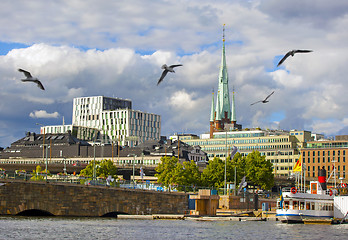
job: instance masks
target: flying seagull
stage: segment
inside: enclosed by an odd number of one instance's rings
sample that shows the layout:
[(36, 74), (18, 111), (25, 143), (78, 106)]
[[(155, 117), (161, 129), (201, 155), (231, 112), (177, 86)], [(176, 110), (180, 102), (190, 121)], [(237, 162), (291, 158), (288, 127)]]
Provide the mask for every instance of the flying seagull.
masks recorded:
[(268, 99), (274, 92), (274, 90), (272, 93), (267, 96), (264, 100), (261, 100), (251, 104), (252, 105), (253, 105), (260, 102), (265, 103), (269, 102)]
[(313, 51), (311, 50), (292, 50), (288, 52), (287, 52), (284, 57), (280, 60), (277, 66), (278, 68), (290, 55), (293, 56), (297, 53), (308, 53)]
[(32, 82), (36, 83), (39, 88), (43, 90), (45, 90), (44, 86), (42, 84), (38, 79), (39, 78), (33, 78), (30, 72), (27, 71), (22, 69), (18, 69), (19, 72), (23, 72), (26, 77), (26, 79), (21, 79), (22, 82)]
[(183, 66), (182, 64), (174, 65), (167, 66), (165, 63), (161, 68), (164, 69), (160, 78), (158, 81), (157, 85), (159, 85), (163, 80), (165, 76), (166, 76), (168, 72), (172, 72), (175, 73), (174, 68), (179, 66)]

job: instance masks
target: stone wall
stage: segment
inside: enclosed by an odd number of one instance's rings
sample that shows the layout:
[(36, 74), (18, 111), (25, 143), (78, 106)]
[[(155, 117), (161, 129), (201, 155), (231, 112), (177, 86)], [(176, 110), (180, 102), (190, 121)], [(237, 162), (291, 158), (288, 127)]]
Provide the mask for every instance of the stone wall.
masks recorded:
[(172, 193), (118, 188), (101, 186), (89, 186), (74, 184), (53, 183), (25, 181), (10, 181), (0, 180), (0, 215), (16, 215), (27, 210), (38, 210), (48, 212), (57, 216), (83, 216), (98, 217), (108, 215), (115, 215), (121, 213), (141, 215), (156, 214), (183, 214), (188, 211), (188, 195), (183, 193)]

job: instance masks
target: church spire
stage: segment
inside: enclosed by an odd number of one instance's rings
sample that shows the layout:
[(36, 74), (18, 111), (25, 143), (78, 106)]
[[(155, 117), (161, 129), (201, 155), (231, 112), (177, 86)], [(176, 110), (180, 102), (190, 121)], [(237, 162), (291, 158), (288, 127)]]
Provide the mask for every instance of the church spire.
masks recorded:
[[(220, 100), (221, 99), (217, 98), (216, 109), (216, 114), (215, 119), (216, 121), (220, 121), (222, 120), (221, 117), (220, 111), (219, 111), (221, 103), (220, 104)], [(220, 93), (218, 90), (218, 97)]]
[(220, 103), (216, 105), (216, 109), (217, 115), (219, 111), (219, 113), (224, 124), (225, 123), (230, 122), (231, 118), (231, 114), (230, 99), (229, 95), (228, 78), (227, 68), (226, 64), (225, 47), (225, 25), (223, 25), (223, 39), (222, 56), (221, 65), (219, 75), (219, 82), (218, 91), (217, 102)]

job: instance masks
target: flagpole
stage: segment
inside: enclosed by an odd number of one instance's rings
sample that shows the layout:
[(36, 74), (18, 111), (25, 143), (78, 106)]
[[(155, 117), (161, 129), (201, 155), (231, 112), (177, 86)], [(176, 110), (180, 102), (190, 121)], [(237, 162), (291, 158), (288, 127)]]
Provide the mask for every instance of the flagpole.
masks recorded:
[(303, 188), (304, 190), (304, 194), (306, 191), (306, 173), (305, 175), (306, 169), (305, 164), (303, 164), (303, 171), (304, 169), (303, 173), (304, 179), (304, 184)]
[[(300, 188), (302, 191), (303, 185), (303, 174), (302, 176), (303, 172), (303, 159), (300, 160), (302, 160), (301, 165), (301, 174), (300, 172), (301, 178), (301, 183)], [(301, 152), (300, 150), (299, 154), (300, 152), (300, 157), (302, 157)]]

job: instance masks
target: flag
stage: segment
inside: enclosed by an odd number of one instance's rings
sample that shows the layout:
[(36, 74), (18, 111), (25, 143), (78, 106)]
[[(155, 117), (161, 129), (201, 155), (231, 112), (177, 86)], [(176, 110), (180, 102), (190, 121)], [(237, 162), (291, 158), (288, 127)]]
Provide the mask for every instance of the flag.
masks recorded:
[(247, 182), (245, 181), (246, 177), (245, 175), (242, 179), (240, 185), (239, 183), (239, 188), (238, 193), (239, 195), (242, 189), (243, 188), (247, 186)]
[(231, 160), (233, 158), (236, 153), (237, 153), (238, 149), (236, 146), (233, 146), (233, 148), (231, 154)]
[(300, 171), (302, 171), (302, 156), (301, 154), (293, 169), (293, 172)]
[(282, 190), (280, 187), (280, 208), (283, 209), (283, 205), (284, 199), (282, 195)]

